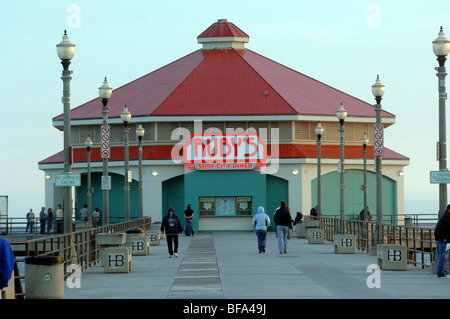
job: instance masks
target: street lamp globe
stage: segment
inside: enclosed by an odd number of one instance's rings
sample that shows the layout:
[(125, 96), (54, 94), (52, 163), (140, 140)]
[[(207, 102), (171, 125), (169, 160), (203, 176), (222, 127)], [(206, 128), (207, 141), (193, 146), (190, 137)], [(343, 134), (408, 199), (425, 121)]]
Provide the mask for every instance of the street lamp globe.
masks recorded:
[(323, 134), (324, 130), (324, 129), (321, 125), (320, 121), (319, 120), (318, 124), (315, 129), (315, 132), (319, 139)]
[(136, 135), (138, 138), (142, 138), (143, 137), (145, 133), (145, 129), (143, 128), (141, 124), (139, 124), (136, 129)]
[(69, 38), (65, 29), (62, 39), (63, 39), (60, 43), (56, 45), (57, 47), (57, 53), (60, 59), (63, 60), (70, 60), (73, 58), (75, 51), (75, 45), (69, 41)]
[(365, 132), (363, 136), (361, 139), (361, 141), (363, 146), (367, 146), (369, 142), (369, 140)]
[(340, 122), (342, 122), (346, 119), (347, 115), (347, 111), (344, 108), (342, 102), (340, 106), (340, 107), (336, 113), (336, 115)]
[(92, 141), (90, 137), (91, 136), (87, 136), (86, 140), (85, 141), (85, 146), (89, 149), (92, 145)]
[(385, 85), (381, 83), (380, 79), (378, 74), (377, 77), (376, 81), (374, 85), (372, 85), (372, 91), (373, 95), (377, 98), (381, 98), (384, 95), (385, 91)]
[(112, 89), (108, 84), (108, 83), (106, 76), (102, 86), (100, 87), (99, 88), (99, 95), (101, 99), (108, 99), (111, 97), (112, 93)]
[(130, 122), (131, 118), (131, 114), (128, 110), (127, 106), (125, 105), (124, 109), (121, 114), (121, 119), (124, 123), (126, 125)]
[(435, 41), (432, 42), (434, 54), (439, 57), (446, 56), (449, 54), (450, 50), (450, 42), (445, 36), (442, 26), (441, 25), (440, 31), (438, 34), (438, 36)]

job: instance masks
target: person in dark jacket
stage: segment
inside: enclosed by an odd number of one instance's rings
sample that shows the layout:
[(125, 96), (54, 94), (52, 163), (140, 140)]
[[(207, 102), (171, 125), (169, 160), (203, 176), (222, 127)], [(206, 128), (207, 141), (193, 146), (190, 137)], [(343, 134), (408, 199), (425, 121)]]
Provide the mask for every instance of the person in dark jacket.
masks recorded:
[(282, 200), (280, 206), (275, 213), (274, 217), (274, 221), (277, 226), (278, 247), (280, 254), (287, 253), (287, 242), (289, 231), (292, 221), (291, 214), (287, 208), (286, 201)]
[(191, 204), (188, 204), (188, 205), (185, 211), (184, 210), (185, 222), (185, 236), (194, 236), (193, 224), (193, 220), (194, 212), (191, 207)]
[(450, 205), (448, 205), (446, 210), (441, 216), (436, 225), (434, 232), (435, 237), (438, 256), (437, 273), (437, 277), (443, 277), (447, 278), (448, 274), (446, 270), (447, 256), (446, 252), (447, 248), (447, 245), (450, 241)]
[[(13, 251), (8, 241), (2, 237), (0, 237), (0, 290), (8, 286), (8, 283), (12, 276), (14, 268), (15, 259)], [(1, 295), (0, 298), (1, 300)]]
[(184, 230), (180, 222), (179, 218), (175, 214), (173, 208), (169, 208), (168, 213), (163, 219), (161, 225), (161, 232), (164, 232), (166, 237), (169, 255), (169, 258), (178, 257), (178, 234), (183, 232)]

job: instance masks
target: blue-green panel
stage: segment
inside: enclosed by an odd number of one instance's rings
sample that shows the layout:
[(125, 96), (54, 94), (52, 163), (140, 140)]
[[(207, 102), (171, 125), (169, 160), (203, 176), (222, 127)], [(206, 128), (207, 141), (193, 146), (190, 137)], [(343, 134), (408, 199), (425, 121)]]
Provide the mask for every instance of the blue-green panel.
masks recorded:
[[(347, 217), (357, 215), (363, 209), (364, 195), (360, 187), (364, 184), (363, 174), (363, 170), (357, 170), (351, 169), (345, 171), (345, 176), (344, 180), (345, 186), (345, 211)], [(322, 188), (322, 214), (327, 215), (340, 215), (340, 174), (337, 172), (332, 172), (321, 176)], [(383, 176), (383, 216), (392, 215), (396, 215), (396, 182), (388, 177)], [(372, 215), (376, 217), (376, 173), (371, 171), (367, 171), (367, 183), (368, 187), (367, 196), (369, 209)], [(311, 202), (314, 207), (317, 202), (317, 179), (314, 179), (311, 184)]]
[[(125, 183), (123, 175), (121, 175), (110, 173), (112, 184), (109, 194), (110, 218), (111, 222), (115, 222), (117, 221), (116, 217), (125, 218), (125, 208), (124, 204), (125, 198), (124, 185)], [(91, 197), (92, 209), (98, 208), (103, 217), (103, 192), (101, 188), (101, 180), (102, 172), (91, 173), (91, 181), (94, 191)], [(131, 219), (138, 218), (139, 214), (139, 183), (134, 180), (130, 184), (130, 215)], [(81, 186), (77, 188), (77, 195), (78, 209), (77, 214), (84, 204), (87, 204), (87, 174), (83, 174), (81, 177)]]
[[(281, 200), (285, 200), (289, 205), (289, 197), (288, 181), (271, 175), (266, 175), (267, 189), (267, 201), (265, 211), (269, 216), (271, 220), (272, 227), (270, 227), (270, 230), (275, 230), (275, 225), (273, 221), (273, 216), (275, 211), (280, 205)], [(291, 211), (291, 216), (294, 217), (294, 215)]]
[(185, 175), (185, 207), (190, 203), (195, 213), (194, 224), (194, 230), (198, 230), (199, 204), (199, 197), (208, 196), (252, 196), (252, 214), (256, 214), (258, 206), (266, 206), (266, 175), (254, 170), (239, 170), (237, 171), (195, 171)]
[(181, 175), (170, 179), (163, 182), (162, 189), (162, 203), (163, 203), (161, 220), (168, 213), (168, 209), (171, 207), (174, 209), (175, 213), (180, 219), (184, 227), (184, 217), (183, 213), (187, 204), (185, 207), (184, 195), (185, 183), (183, 174)]

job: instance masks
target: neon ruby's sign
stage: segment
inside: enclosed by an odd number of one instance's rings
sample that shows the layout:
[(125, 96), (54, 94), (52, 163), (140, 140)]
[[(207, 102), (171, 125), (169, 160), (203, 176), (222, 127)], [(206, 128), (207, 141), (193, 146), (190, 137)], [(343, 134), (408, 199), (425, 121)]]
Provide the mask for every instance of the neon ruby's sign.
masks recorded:
[(265, 164), (267, 152), (266, 145), (262, 140), (258, 133), (248, 133), (192, 134), (183, 149), (185, 165), (191, 169), (204, 170), (226, 170), (249, 169), (259, 168)]

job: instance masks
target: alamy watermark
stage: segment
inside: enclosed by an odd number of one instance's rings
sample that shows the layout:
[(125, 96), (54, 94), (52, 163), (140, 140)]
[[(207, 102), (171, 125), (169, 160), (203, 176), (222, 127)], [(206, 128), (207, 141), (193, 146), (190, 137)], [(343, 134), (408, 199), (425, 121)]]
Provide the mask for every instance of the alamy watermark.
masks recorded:
[(71, 14), (67, 17), (66, 23), (68, 28), (81, 28), (81, 9), (79, 5), (75, 4), (70, 4), (65, 11)]
[(377, 29), (381, 28), (381, 9), (379, 5), (375, 4), (371, 4), (367, 7), (366, 11), (370, 14), (366, 20), (366, 24), (369, 29)]
[(374, 288), (381, 288), (381, 274), (380, 267), (376, 264), (371, 264), (367, 267), (366, 271), (371, 273), (368, 277), (366, 281), (366, 283), (367, 287), (371, 289)]

